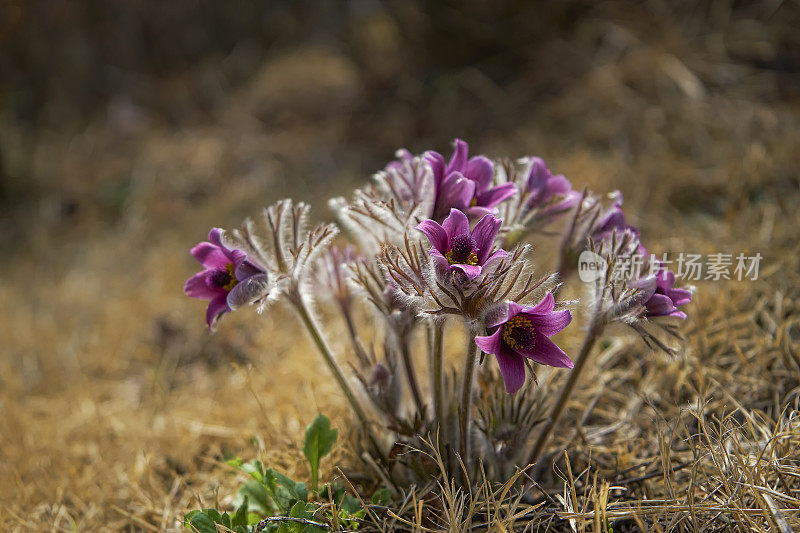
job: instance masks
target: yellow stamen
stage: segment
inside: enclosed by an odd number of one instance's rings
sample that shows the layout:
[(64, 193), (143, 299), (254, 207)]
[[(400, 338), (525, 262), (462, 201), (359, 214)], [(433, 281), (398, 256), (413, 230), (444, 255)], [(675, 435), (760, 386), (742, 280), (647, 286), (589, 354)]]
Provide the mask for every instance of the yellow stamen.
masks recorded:
[(470, 203), (470, 207), (473, 207), (477, 205), (477, 198), (475, 197), (474, 196)]
[(478, 264), (478, 258), (476, 253), (470, 253), (466, 261), (461, 262), (457, 262), (455, 259), (452, 251), (450, 251), (445, 254), (445, 258), (446, 258), (450, 265), (457, 264), (462, 264), (469, 265), (473, 266)]
[(522, 346), (513, 335), (514, 330), (518, 328), (526, 329), (533, 333), (534, 328), (530, 320), (522, 316), (518, 315), (509, 320), (502, 326), (503, 330), (502, 337), (503, 341), (511, 348), (515, 350), (522, 348)]
[(224, 290), (229, 292), (231, 290), (239, 283), (234, 273), (234, 266), (232, 262), (226, 265), (225, 269), (227, 273), (228, 273), (230, 277), (230, 281), (226, 285), (222, 287)]

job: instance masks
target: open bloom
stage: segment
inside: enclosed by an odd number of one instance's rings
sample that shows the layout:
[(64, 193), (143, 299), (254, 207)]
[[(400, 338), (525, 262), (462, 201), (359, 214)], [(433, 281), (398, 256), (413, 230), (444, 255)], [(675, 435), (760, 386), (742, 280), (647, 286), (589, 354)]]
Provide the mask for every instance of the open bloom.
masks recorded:
[(187, 280), (184, 291), (188, 296), (204, 300), (210, 300), (206, 314), (206, 321), (210, 330), (220, 316), (247, 303), (252, 303), (254, 293), (263, 296), (263, 291), (257, 289), (264, 287), (267, 282), (267, 273), (248, 258), (242, 250), (229, 249), (223, 245), (220, 238), (222, 229), (214, 228), (209, 232), (208, 241), (200, 243), (191, 249), (191, 254), (200, 262), (204, 269)]
[(485, 325), (491, 334), (487, 336), (476, 336), (475, 341), (477, 346), (486, 353), (496, 355), (507, 393), (515, 393), (525, 382), (525, 369), (524, 358), (555, 367), (573, 368), (573, 363), (565, 353), (548, 338), (562, 330), (571, 322), (571, 315), (568, 310), (554, 311), (555, 302), (553, 294), (549, 293), (535, 306), (522, 306), (514, 302), (507, 302), (498, 313), (487, 320)]
[(501, 219), (487, 213), (470, 232), (468, 217), (462, 212), (456, 209), (452, 209), (449, 215), (441, 225), (433, 220), (425, 220), (416, 227), (427, 236), (432, 245), (430, 252), (437, 264), (444, 270), (458, 270), (463, 272), (470, 281), (480, 275), (484, 266), (496, 259), (505, 257), (509, 255), (502, 249), (493, 251), (493, 245), (501, 224)]
[(677, 308), (691, 302), (692, 292), (685, 289), (674, 288), (675, 276), (673, 272), (662, 267), (656, 275), (633, 282), (630, 286), (641, 289), (640, 300), (645, 308), (644, 316), (650, 318), (665, 316), (671, 316), (686, 319), (686, 314)]
[(530, 210), (539, 209), (539, 216), (546, 217), (560, 213), (574, 207), (580, 200), (582, 194), (573, 190), (570, 181), (563, 175), (553, 175), (547, 167), (543, 159), (533, 156), (530, 160), (530, 167), (525, 187), (525, 191), (528, 195), (525, 201), (525, 209)]
[(468, 157), (469, 147), (465, 141), (456, 138), (454, 152), (448, 164), (440, 153), (433, 151), (426, 152), (425, 157), (433, 170), (435, 195), (434, 218), (439, 221), (452, 207), (475, 217), (495, 212), (495, 206), (517, 193), (516, 187), (512, 182), (493, 187), (494, 168), (492, 162), (484, 156)]

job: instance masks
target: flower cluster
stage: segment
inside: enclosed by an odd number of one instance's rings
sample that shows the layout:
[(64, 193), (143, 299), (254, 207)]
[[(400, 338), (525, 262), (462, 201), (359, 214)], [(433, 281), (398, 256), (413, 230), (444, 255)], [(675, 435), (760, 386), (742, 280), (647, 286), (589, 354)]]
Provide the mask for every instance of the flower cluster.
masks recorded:
[[(190, 250), (204, 268), (185, 283), (187, 296), (209, 300), (206, 321), (211, 329), (222, 315), (250, 303), (263, 310), (268, 302), (283, 300), (295, 310), (361, 423), (364, 434), (384, 468), (393, 468), (371, 421), (378, 417), (395, 432), (392, 438), (409, 442), (434, 429), (468, 465), (472, 448), (486, 445), (498, 450), (495, 442), (483, 442), (473, 428), (474, 375), (480, 362), (483, 377), (511, 395), (521, 390), (537, 364), (556, 368), (583, 369), (551, 339), (571, 324), (573, 316), (561, 296), (580, 254), (588, 249), (611, 263), (646, 253), (637, 228), (628, 224), (618, 192), (607, 202), (587, 191), (577, 192), (565, 176), (552, 173), (541, 158), (529, 156), (514, 163), (470, 155), (467, 143), (456, 138), (450, 161), (434, 150), (416, 156), (404, 149), (349, 200), (337, 197), (330, 202), (350, 244), (330, 247), (339, 229), (331, 223), (308, 229), (308, 206), (283, 200), (264, 210), (260, 225), (248, 219), (237, 231), (211, 230), (208, 240)], [(605, 326), (617, 322), (633, 328), (647, 343), (670, 349), (645, 327), (664, 318), (686, 318), (681, 308), (691, 300), (691, 291), (674, 287), (675, 276), (660, 265), (632, 281), (619, 283), (605, 275), (590, 287), (589, 348)], [(328, 295), (345, 322), (349, 348), (358, 363), (353, 366), (358, 388), (345, 376), (315, 310), (319, 295)], [(535, 234), (546, 238), (544, 227), (557, 227), (563, 221), (558, 272), (538, 275), (532, 267), (530, 242)], [(461, 382), (449, 378), (443, 362), (452, 345), (444, 330), (458, 322), (467, 331), (464, 363), (456, 370)], [(419, 378), (415, 336), (423, 329), (428, 337), (428, 381)], [(491, 420), (494, 428), (503, 426), (502, 414), (483, 411), (480, 420)], [(531, 425), (515, 432), (517, 442), (534, 429), (535, 417), (521, 417)], [(357, 313), (362, 306), (373, 311), (377, 326)], [(497, 365), (483, 365), (484, 355), (492, 356)], [(668, 322), (661, 327), (674, 334), (676, 325)], [(503, 457), (520, 462), (520, 456), (503, 452)], [(497, 432), (486, 430), (482, 435), (490, 441)], [(559, 413), (555, 407), (549, 422), (554, 425)]]

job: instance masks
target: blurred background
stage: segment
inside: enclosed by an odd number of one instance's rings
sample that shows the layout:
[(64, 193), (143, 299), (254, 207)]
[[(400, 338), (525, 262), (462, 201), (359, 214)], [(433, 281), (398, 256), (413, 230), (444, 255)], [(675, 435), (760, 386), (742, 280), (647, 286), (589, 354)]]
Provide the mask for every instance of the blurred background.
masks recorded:
[[(218, 466), (223, 453), (262, 454), (291, 471), (301, 428), (317, 411), (336, 412), (336, 391), (328, 383), (310, 385), (302, 367), (315, 359), (293, 340), (269, 332), (289, 319), (280, 312), (261, 318), (246, 312), (225, 318), (218, 334), (209, 337), (204, 330), (202, 304), (182, 296), (183, 281), (197, 269), (187, 251), (214, 226), (231, 227), (284, 195), (312, 202), (318, 218), (332, 218), (324, 199), (347, 193), (390, 160), (398, 147), (449, 152), (453, 137), (465, 138), (476, 153), (513, 157), (536, 153), (579, 187), (623, 191), (631, 220), (660, 251), (762, 252), (768, 274), (797, 267), (800, 129), (800, 5), (795, 1), (475, 1), (439, 2), (379, 0), (270, 2), (9, 0), (0, 3), (0, 297), (0, 436), (1, 518), (15, 528), (155, 530), (175, 527), (175, 517), (202, 498), (211, 502), (227, 479)], [(275, 384), (299, 382), (309, 405), (299, 405)], [(772, 281), (758, 290), (799, 296), (793, 281), (778, 289)], [(754, 291), (754, 287), (716, 285), (707, 292)]]

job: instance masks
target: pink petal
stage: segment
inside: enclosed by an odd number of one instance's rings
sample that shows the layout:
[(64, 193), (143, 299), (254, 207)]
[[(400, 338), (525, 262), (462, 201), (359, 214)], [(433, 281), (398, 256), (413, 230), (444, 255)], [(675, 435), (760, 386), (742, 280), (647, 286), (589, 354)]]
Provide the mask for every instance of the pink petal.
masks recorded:
[(476, 242), (478, 249), (477, 255), (479, 264), (483, 265), (488, 257), (494, 245), (494, 241), (502, 223), (500, 219), (490, 215), (486, 215), (477, 223), (472, 231), (471, 236)]
[(417, 227), (417, 229), (426, 235), (434, 248), (443, 253), (447, 253), (448, 243), (448, 235), (442, 226), (433, 220), (423, 220)]
[(491, 308), (487, 313), (484, 319), (484, 324), (488, 329), (499, 325), (505, 322), (509, 319), (509, 306), (508, 302), (504, 302)]
[(562, 310), (545, 314), (527, 315), (536, 330), (543, 335), (549, 337), (563, 330), (572, 320), (571, 314), (569, 310)]
[(449, 216), (444, 220), (442, 225), (448, 237), (448, 249), (444, 250), (443, 253), (449, 251), (449, 243), (456, 237), (463, 234), (469, 234), (469, 222), (467, 216), (462, 212), (456, 209), (451, 209)]
[(533, 306), (528, 307), (528, 306), (522, 308), (521, 311), (526, 313), (535, 314), (544, 314), (549, 313), (554, 310), (555, 305), (555, 301), (552, 293), (548, 292), (543, 298), (540, 302)]
[(672, 300), (664, 294), (654, 294), (645, 304), (648, 316), (665, 316), (670, 314), (676, 310)]
[(460, 171), (464, 170), (467, 162), (469, 148), (467, 143), (460, 139), (454, 139), (454, 152), (446, 169), (446, 174), (455, 171)]
[(478, 205), (485, 207), (492, 207), (496, 206), (517, 193), (517, 187), (512, 183), (506, 183), (480, 193), (476, 197)]
[(446, 164), (443, 156), (437, 152), (433, 151), (429, 151), (424, 154), (425, 159), (429, 164), (433, 172), (436, 187), (438, 186), (444, 177), (444, 175)]
[(217, 296), (209, 302), (206, 314), (206, 321), (210, 330), (212, 330), (221, 315), (229, 311), (227, 303), (227, 295), (223, 293)]
[(449, 267), (452, 269), (460, 270), (466, 275), (469, 280), (472, 280), (480, 275), (482, 271), (482, 267), (478, 265), (453, 264)]
[(513, 352), (504, 350), (500, 350), (496, 355), (501, 374), (505, 383), (507, 393), (512, 394), (521, 388), (525, 380), (525, 366), (522, 357)]
[(494, 253), (487, 258), (483, 266), (485, 267), (490, 265), (496, 260), (508, 257), (508, 253), (504, 250), (500, 249), (495, 251)]
[(186, 295), (190, 297), (206, 300), (210, 300), (220, 294), (220, 290), (209, 287), (207, 280), (209, 272), (207, 270), (197, 273), (186, 281), (184, 289)]
[(686, 304), (690, 302), (692, 297), (691, 291), (684, 289), (671, 289), (666, 293), (673, 301), (676, 306), (681, 306)]
[(436, 207), (437, 217), (442, 216), (447, 213), (449, 209), (454, 208), (461, 210), (467, 209), (474, 195), (475, 187), (475, 183), (465, 177), (459, 172), (454, 172), (443, 179), (437, 190)]
[(537, 332), (535, 335), (535, 340), (532, 346), (527, 347), (517, 350), (521, 355), (539, 363), (555, 367), (569, 368), (573, 368), (574, 364), (566, 354), (566, 353), (557, 346), (547, 337)]
[(476, 183), (476, 191), (484, 191), (491, 186), (493, 174), (493, 164), (489, 159), (483, 156), (478, 156), (470, 159), (467, 164), (465, 174), (466, 177)]
[(194, 256), (197, 261), (201, 263), (203, 267), (210, 269), (219, 268), (224, 268), (229, 261), (227, 257), (219, 247), (209, 242), (201, 242), (190, 250), (190, 253)]
[(498, 329), (494, 334), (486, 336), (475, 336), (475, 344), (485, 353), (490, 354), (497, 354), (502, 348), (502, 330)]

